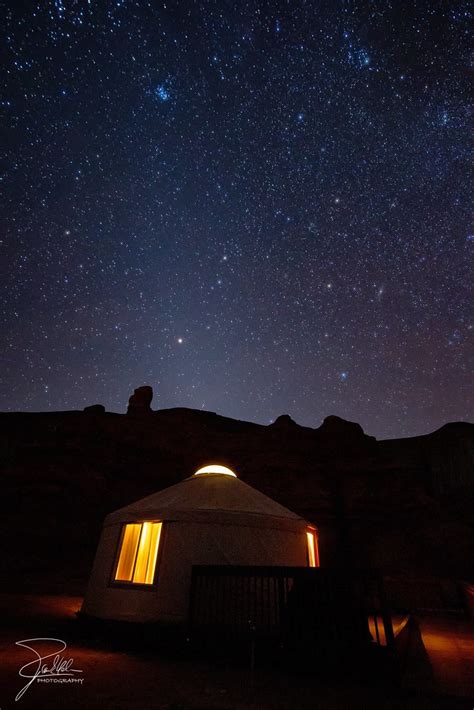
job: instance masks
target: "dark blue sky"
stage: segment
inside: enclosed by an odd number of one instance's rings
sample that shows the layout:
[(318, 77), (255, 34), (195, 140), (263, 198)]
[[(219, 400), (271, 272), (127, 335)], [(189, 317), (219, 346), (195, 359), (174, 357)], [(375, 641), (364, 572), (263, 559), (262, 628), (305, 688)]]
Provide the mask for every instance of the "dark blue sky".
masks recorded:
[(328, 413), (359, 421), (367, 432), (383, 438), (425, 433), (450, 420), (472, 419), (474, 227), (470, 221), (472, 186), (469, 83), (472, 77), (468, 2), (206, 2), (11, 1), (4, 13), (2, 92), (4, 158), (2, 178), (2, 316), (0, 410), (75, 409), (99, 401), (114, 411), (124, 411), (131, 390), (142, 383), (155, 387), (154, 407), (189, 406), (266, 424), (285, 412), (303, 424), (317, 426)]

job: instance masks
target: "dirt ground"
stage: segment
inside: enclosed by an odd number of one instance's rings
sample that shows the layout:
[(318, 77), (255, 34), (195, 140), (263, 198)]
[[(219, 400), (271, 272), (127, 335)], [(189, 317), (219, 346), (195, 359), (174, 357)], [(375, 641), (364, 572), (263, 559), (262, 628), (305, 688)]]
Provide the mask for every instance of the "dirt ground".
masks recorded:
[[(430, 618), (424, 617), (420, 622), (420, 628), (424, 645), (429, 656), (438, 690), (443, 693), (455, 694), (466, 698), (474, 698), (474, 625), (462, 619)], [(470, 704), (474, 707), (474, 702)]]
[[(126, 651), (114, 648), (80, 625), (76, 617), (83, 598), (70, 596), (5, 595), (0, 595), (0, 611), (2, 622), (0, 641), (0, 710), (78, 709), (137, 710), (159, 709), (176, 710), (239, 710), (292, 709), (353, 710), (358, 708), (384, 710), (395, 709), (472, 708), (472, 701), (447, 694), (418, 691), (403, 691), (393, 686), (368, 681), (362, 682), (341, 678), (329, 679), (291, 672), (275, 671), (258, 663), (253, 674), (245, 660), (240, 664), (222, 659), (211, 661), (198, 656), (184, 657), (150, 650)], [(83, 681), (72, 683), (45, 683), (35, 680), (18, 701), (14, 699), (29, 679), (20, 677), (19, 670), (35, 658), (32, 650), (15, 644), (16, 642), (47, 637), (65, 641), (68, 647), (61, 653), (65, 661), (73, 657), (72, 668), (82, 672), (69, 677)], [(30, 641), (29, 645), (35, 647), (40, 655), (56, 652), (59, 642)]]

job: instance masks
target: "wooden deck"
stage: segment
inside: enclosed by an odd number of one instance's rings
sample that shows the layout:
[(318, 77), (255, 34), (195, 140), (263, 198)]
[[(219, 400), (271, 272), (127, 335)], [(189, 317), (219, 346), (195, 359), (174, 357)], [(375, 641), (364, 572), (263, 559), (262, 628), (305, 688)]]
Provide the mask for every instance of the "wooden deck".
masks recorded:
[(346, 648), (352, 649), (369, 644), (393, 647), (394, 639), (390, 614), (386, 605), (381, 575), (371, 572), (356, 572), (347, 574), (319, 568), (288, 567), (225, 566), (197, 566), (193, 568), (190, 598), (189, 621), (189, 635), (218, 635), (230, 638), (253, 638), (261, 640), (273, 639), (295, 650), (309, 648), (323, 655)]

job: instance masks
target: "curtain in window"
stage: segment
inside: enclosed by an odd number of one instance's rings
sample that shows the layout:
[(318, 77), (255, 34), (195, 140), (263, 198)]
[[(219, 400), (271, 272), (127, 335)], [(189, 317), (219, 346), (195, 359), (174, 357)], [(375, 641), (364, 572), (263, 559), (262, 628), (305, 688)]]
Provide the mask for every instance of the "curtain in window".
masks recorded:
[(308, 558), (308, 563), (310, 567), (318, 567), (319, 565), (317, 546), (314, 533), (308, 531), (306, 534), (307, 536)]
[(127, 581), (135, 583), (148, 584), (153, 583), (162, 524), (161, 522), (146, 522), (142, 523), (133, 523), (125, 525), (117, 568), (114, 580), (121, 581)]

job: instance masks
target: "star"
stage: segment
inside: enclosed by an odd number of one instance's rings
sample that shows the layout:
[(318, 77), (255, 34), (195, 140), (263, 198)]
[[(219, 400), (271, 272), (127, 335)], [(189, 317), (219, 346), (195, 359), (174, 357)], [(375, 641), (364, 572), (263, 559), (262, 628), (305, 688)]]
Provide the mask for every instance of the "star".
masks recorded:
[(101, 13), (94, 3), (50, 2), (51, 10), (39, 11), (40, 2), (24, 0), (5, 17), (5, 70), (2, 74), (5, 160), (0, 180), (7, 199), (2, 213), (1, 256), (10, 265), (1, 311), (2, 409), (81, 409), (101, 396), (109, 410), (122, 411), (131, 390), (130, 372), (163, 389), (162, 406), (208, 407), (221, 414), (262, 423), (287, 410), (297, 422), (313, 427), (335, 410), (380, 439), (427, 433), (452, 420), (473, 418), (469, 389), (462, 384), (470, 367), (472, 332), (470, 254), (474, 241), (466, 167), (470, 103), (466, 66), (467, 9), (440, 2), (432, 13), (423, 2), (411, 3), (408, 20), (400, 3), (343, 3), (337, 12), (328, 2), (315, 13), (311, 3), (280, 3), (272, 13), (257, 12), (251, 4), (191, 4), (182, 12), (176, 3), (133, 3), (115, 0)]
[(166, 86), (161, 84), (156, 86), (155, 90), (155, 94), (160, 101), (165, 102), (169, 101), (171, 97), (171, 95), (169, 91), (166, 87)]

